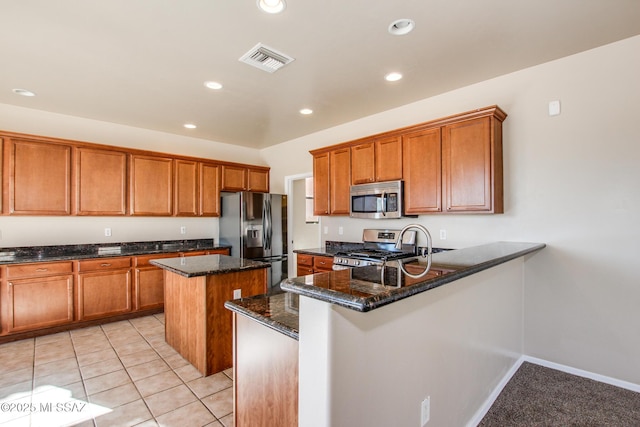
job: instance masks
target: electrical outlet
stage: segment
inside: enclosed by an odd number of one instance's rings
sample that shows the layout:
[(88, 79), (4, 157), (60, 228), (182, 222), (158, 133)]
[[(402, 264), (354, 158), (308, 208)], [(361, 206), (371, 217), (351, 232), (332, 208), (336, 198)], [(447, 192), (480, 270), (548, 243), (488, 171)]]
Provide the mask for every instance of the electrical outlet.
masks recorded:
[(342, 226), (341, 226), (339, 227), (338, 228), (338, 233), (339, 235), (343, 235), (344, 230)]
[(235, 289), (233, 292), (233, 298), (236, 299), (240, 299), (241, 297), (241, 289)]
[(328, 231), (328, 226), (325, 226), (324, 229), (324, 234), (328, 234), (329, 230)]
[(112, 235), (112, 231), (111, 228), (105, 228), (104, 230), (104, 234), (106, 237), (110, 237)]
[(442, 229), (440, 231), (440, 240), (446, 240), (447, 236), (447, 234), (446, 230)]
[(428, 396), (422, 401), (421, 406), (421, 427), (424, 427), (428, 422), (430, 418), (430, 396)]
[(180, 234), (182, 234), (182, 235), (186, 234), (186, 226), (181, 226), (180, 229)]

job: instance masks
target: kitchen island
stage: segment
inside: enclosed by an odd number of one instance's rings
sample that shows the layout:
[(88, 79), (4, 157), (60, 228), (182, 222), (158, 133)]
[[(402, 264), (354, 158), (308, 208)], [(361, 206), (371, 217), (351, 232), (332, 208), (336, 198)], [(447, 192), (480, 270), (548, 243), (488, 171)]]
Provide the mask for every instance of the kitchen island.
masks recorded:
[(224, 302), (236, 298), (267, 293), (267, 269), (269, 265), (265, 263), (222, 255), (207, 255), (184, 258), (168, 258), (151, 261), (151, 264), (164, 269), (165, 289), (165, 338), (168, 343), (205, 376), (225, 370), (232, 367), (232, 314), (224, 308)]
[[(290, 375), (299, 378), (297, 424), (308, 426), (355, 425), (420, 425), (421, 404), (428, 397), (431, 404), (430, 425), (473, 425), (493, 392), (514, 367), (523, 353), (523, 302), (526, 265), (545, 244), (500, 242), (434, 254), (431, 271), (420, 280), (407, 276), (394, 267), (364, 267), (286, 279), (281, 285), (281, 289), (298, 295), (298, 323), (293, 325), (287, 316), (294, 312), (284, 304), (276, 304), (262, 296), (240, 301), (228, 301), (225, 306), (236, 313), (238, 341), (247, 322), (295, 342), (292, 336), (298, 336), (296, 359), (290, 357)], [(243, 383), (237, 383), (236, 405), (242, 405)], [(410, 264), (411, 273), (417, 273), (424, 265)], [(272, 377), (280, 378), (287, 373), (280, 368)], [(242, 347), (235, 348), (239, 360)]]

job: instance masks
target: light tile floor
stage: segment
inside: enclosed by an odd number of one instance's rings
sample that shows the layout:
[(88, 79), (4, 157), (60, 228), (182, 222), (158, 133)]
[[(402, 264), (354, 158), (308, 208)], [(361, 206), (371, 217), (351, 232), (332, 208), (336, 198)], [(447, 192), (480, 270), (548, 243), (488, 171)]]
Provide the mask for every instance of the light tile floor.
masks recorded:
[(35, 338), (0, 345), (0, 426), (12, 427), (97, 426), (198, 426), (227, 427), (233, 425), (233, 406), (232, 369), (204, 377), (164, 341), (164, 315), (154, 315)]

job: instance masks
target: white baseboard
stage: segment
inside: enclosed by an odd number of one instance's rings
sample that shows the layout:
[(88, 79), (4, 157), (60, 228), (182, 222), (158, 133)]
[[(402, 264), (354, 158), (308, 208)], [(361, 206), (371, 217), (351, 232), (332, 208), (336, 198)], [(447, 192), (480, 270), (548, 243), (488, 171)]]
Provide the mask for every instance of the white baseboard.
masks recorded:
[(601, 382), (636, 392), (640, 392), (640, 385), (613, 378), (583, 370), (537, 358), (529, 356), (523, 356), (521, 360), (560, 371)]
[(635, 392), (640, 392), (640, 385), (624, 381), (598, 374), (545, 360), (529, 356), (522, 355), (514, 364), (504, 376), (483, 404), (476, 412), (472, 418), (465, 427), (475, 427), (480, 423), (502, 391), (506, 385), (523, 363), (527, 362), (568, 373), (625, 389)]
[(489, 396), (466, 425), (466, 427), (476, 427), (480, 423), (502, 391), (509, 381), (525, 360), (522, 355), (507, 372)]

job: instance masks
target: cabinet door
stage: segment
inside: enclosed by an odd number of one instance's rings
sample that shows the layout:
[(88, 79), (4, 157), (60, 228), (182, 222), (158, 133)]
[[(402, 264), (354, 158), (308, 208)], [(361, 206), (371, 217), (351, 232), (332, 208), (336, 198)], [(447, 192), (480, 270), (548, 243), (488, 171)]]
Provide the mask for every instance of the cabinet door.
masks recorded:
[(445, 126), (443, 130), (443, 152), (442, 156), (443, 172), (443, 187), (445, 202), (445, 208), (447, 212), (466, 211), (492, 211), (492, 152), (490, 118), (479, 118)]
[(404, 209), (406, 214), (416, 214), (430, 212), (438, 212), (442, 210), (441, 185), (441, 134), (440, 127), (403, 135), (404, 193)]
[(394, 136), (381, 139), (375, 141), (375, 180), (379, 182), (384, 181), (399, 180), (403, 178), (402, 140), (401, 136)]
[(370, 183), (375, 181), (376, 170), (375, 153), (375, 146), (374, 142), (368, 142), (351, 147), (351, 180), (352, 184), (357, 184)]
[(169, 158), (135, 155), (131, 155), (130, 194), (131, 192), (131, 212), (133, 215), (150, 216), (172, 216), (172, 211), (173, 178), (172, 174), (173, 160)]
[(333, 215), (348, 215), (350, 211), (350, 184), (351, 180), (350, 161), (350, 148), (345, 148), (336, 150), (330, 152), (330, 205), (330, 213)]
[(6, 324), (8, 332), (16, 332), (54, 326), (73, 322), (73, 276), (69, 275), (53, 276), (37, 278), (9, 280), (7, 283), (8, 291), (7, 311), (8, 317)]
[(268, 170), (248, 168), (248, 191), (257, 192), (262, 192), (269, 193), (269, 172)]
[(157, 267), (150, 266), (136, 269), (136, 287), (134, 306), (134, 310), (144, 310), (148, 309), (159, 308), (164, 305), (164, 270)]
[(220, 216), (220, 165), (201, 163), (199, 176), (200, 180), (200, 198), (199, 203), (200, 215), (215, 217)]
[(222, 184), (221, 186), (223, 191), (244, 191), (248, 189), (247, 180), (247, 168), (243, 167), (227, 165), (222, 165)]
[(198, 203), (199, 199), (198, 190), (198, 163), (193, 161), (179, 160), (175, 160), (175, 179), (174, 183), (175, 193), (175, 199), (174, 203), (175, 211), (175, 215), (180, 216), (198, 216)]
[(78, 320), (85, 320), (105, 317), (130, 312), (132, 308), (131, 284), (131, 269), (124, 270), (104, 271), (80, 274), (78, 276)]
[(314, 215), (329, 215), (329, 195), (330, 191), (329, 168), (329, 152), (320, 154), (314, 156), (313, 163), (313, 182), (314, 204)]
[(71, 211), (71, 146), (41, 142), (22, 140), (13, 140), (11, 146), (9, 184), (9, 209), (11, 214), (34, 215), (69, 215)]
[(127, 155), (121, 152), (104, 150), (100, 150), (81, 147), (76, 150), (76, 211), (78, 215), (126, 215), (126, 188), (127, 166)]

